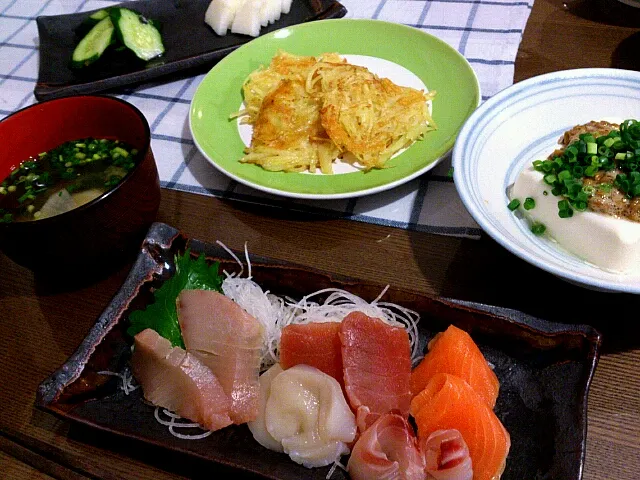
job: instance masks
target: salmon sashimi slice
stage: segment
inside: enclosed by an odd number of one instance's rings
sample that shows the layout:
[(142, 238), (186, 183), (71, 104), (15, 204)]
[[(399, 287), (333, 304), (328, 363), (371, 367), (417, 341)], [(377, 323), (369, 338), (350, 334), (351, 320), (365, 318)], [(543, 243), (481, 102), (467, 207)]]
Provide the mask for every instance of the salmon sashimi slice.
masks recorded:
[(454, 326), (450, 325), (445, 331), (437, 334), (429, 344), (427, 354), (411, 374), (411, 389), (414, 396), (422, 391), (431, 378), (438, 373), (446, 373), (458, 376), (466, 381), (485, 401), (490, 408), (494, 408), (499, 390), (499, 381), (496, 375), (490, 367), (481, 351), (468, 333)]
[(231, 410), (230, 415), (234, 423), (240, 424), (257, 419), (259, 407), (259, 382), (261, 350), (263, 344), (264, 328), (260, 322), (231, 299), (215, 291), (203, 290), (183, 290), (179, 295), (177, 301), (178, 318), (186, 348), (208, 366), (217, 377), (225, 392), (231, 399)]
[(430, 480), (473, 480), (473, 472), (472, 463), (468, 448), (459, 431), (452, 429), (447, 430), (437, 430), (427, 437), (423, 437), (418, 444), (425, 457), (427, 477)]
[(285, 370), (299, 364), (305, 364), (316, 368), (337, 380), (343, 387), (343, 370), (341, 344), (339, 334), (340, 322), (316, 322), (304, 324), (289, 324), (282, 329), (279, 350), (279, 358), (281, 367)]
[(415, 420), (420, 441), (438, 430), (454, 429), (459, 431), (468, 448), (472, 463), (474, 480), (497, 480), (503, 472), (510, 446), (510, 436), (494, 412), (467, 382), (456, 376), (444, 373), (437, 373), (429, 381), (423, 390), (411, 401), (411, 413)]
[(172, 347), (170, 341), (162, 337), (152, 329), (146, 329), (134, 336), (134, 348), (131, 360), (132, 373), (141, 386), (145, 398), (154, 405), (166, 408), (187, 419), (200, 424), (204, 428), (214, 431), (225, 427), (233, 423), (229, 415), (231, 402), (215, 375), (193, 355), (178, 347)]
[(408, 417), (411, 398), (410, 382), (411, 366), (411, 350), (409, 337), (405, 328), (392, 326), (377, 318), (370, 317), (361, 312), (352, 312), (341, 321), (340, 336), (345, 388), (346, 394), (351, 407), (356, 413), (358, 426), (361, 432), (381, 415), (393, 411), (400, 414), (404, 419)]
[(425, 459), (418, 447), (417, 440), (412, 428), (405, 417), (394, 413), (388, 413), (381, 416), (368, 428), (360, 435), (353, 448), (347, 466), (347, 470), (352, 480), (371, 480), (386, 479), (409, 480), (425, 480)]

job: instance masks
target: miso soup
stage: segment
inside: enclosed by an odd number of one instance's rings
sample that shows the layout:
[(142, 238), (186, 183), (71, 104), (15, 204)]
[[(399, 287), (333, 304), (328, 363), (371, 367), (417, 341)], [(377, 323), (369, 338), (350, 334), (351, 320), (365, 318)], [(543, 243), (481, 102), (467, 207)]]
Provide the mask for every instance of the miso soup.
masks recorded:
[(6, 223), (36, 220), (53, 216), (71, 210), (91, 201), (118, 184), (138, 162), (139, 152), (134, 148), (118, 140), (86, 138), (67, 142), (47, 152), (40, 153), (36, 157), (25, 160), (0, 183), (0, 223)]

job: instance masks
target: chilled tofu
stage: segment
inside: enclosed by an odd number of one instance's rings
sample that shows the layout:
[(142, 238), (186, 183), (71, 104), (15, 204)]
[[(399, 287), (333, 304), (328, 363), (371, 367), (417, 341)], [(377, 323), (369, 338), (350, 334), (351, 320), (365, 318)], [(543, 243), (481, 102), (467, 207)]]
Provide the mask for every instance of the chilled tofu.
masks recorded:
[(519, 199), (522, 203), (528, 197), (535, 199), (535, 208), (525, 212), (531, 220), (545, 225), (547, 234), (565, 250), (596, 266), (608, 271), (626, 273), (640, 273), (640, 223), (629, 220), (591, 211), (574, 211), (572, 218), (561, 218), (558, 214), (558, 201), (562, 198), (552, 195), (550, 186), (543, 181), (543, 174), (530, 167), (523, 170), (518, 176), (510, 192), (510, 197)]

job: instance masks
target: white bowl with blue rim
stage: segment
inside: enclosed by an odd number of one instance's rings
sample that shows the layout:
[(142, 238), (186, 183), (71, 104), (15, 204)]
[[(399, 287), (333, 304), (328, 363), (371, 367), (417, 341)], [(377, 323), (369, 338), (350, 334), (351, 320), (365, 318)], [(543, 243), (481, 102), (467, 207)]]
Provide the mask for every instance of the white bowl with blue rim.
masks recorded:
[(586, 262), (565, 250), (546, 236), (537, 236), (531, 232), (530, 223), (520, 215), (515, 214), (507, 208), (509, 201), (507, 190), (521, 171), (535, 160), (545, 158), (555, 149), (562, 134), (574, 126), (594, 120), (622, 121), (626, 119), (640, 119), (640, 72), (603, 68), (591, 68), (560, 71), (542, 75), (519, 82), (503, 90), (483, 103), (468, 119), (459, 133), (452, 154), (452, 163), (455, 186), (466, 208), (483, 230), (504, 247), (526, 261), (570, 282), (592, 289), (613, 292), (640, 293), (640, 273), (621, 273), (604, 270)]

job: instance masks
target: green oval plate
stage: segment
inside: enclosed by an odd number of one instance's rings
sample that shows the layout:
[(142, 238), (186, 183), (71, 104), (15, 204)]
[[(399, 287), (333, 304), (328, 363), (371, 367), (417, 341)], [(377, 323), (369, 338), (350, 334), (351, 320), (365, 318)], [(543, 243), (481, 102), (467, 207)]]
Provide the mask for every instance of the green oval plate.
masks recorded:
[[(257, 38), (234, 51), (223, 59), (204, 77), (193, 96), (189, 116), (189, 124), (195, 144), (209, 162), (220, 171), (239, 182), (265, 192), (290, 197), (322, 200), (355, 197), (375, 193), (392, 188), (408, 181), (431, 169), (452, 149), (457, 135), (463, 124), (480, 103), (480, 88), (474, 71), (462, 55), (442, 40), (412, 27), (383, 21), (359, 19), (331, 19), (311, 22), (284, 28)], [(306, 173), (269, 172), (258, 166), (239, 162), (245, 146), (240, 136), (236, 120), (230, 120), (230, 114), (237, 111), (242, 102), (242, 85), (248, 74), (261, 66), (267, 66), (278, 50), (299, 55), (319, 55), (326, 52), (375, 57), (393, 62), (409, 70), (421, 80), (430, 91), (437, 91), (432, 106), (432, 116), (438, 128), (387, 162), (388, 168), (329, 175), (313, 175)]]

